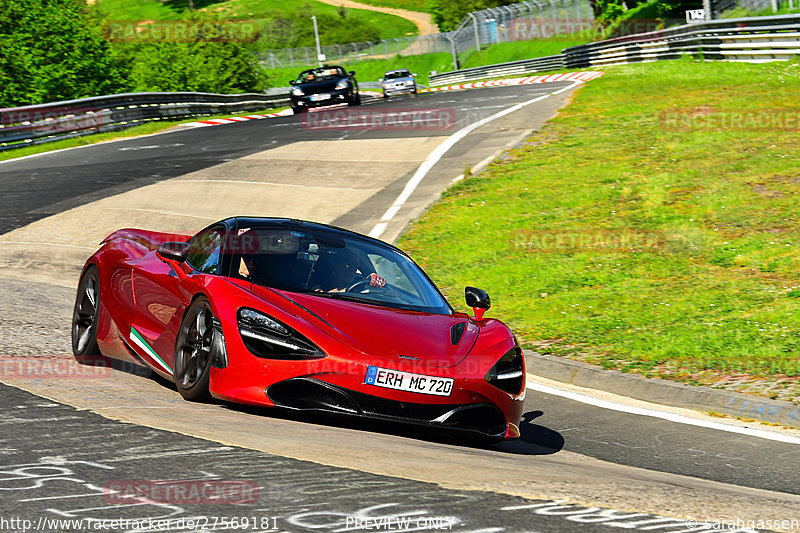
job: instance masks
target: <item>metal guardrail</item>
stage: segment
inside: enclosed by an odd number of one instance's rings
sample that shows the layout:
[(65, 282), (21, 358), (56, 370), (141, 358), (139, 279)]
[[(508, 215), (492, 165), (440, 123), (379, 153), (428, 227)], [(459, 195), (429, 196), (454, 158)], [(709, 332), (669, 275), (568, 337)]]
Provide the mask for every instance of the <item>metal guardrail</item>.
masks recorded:
[(589, 67), (673, 59), (677, 59), (687, 54), (699, 56), (709, 60), (760, 62), (791, 59), (800, 55), (800, 15), (791, 14), (765, 17), (755, 17), (715, 20), (611, 39), (564, 49), (560, 55), (492, 65), (430, 75), (430, 86), (436, 86), (482, 79), (562, 69), (583, 69)]
[(252, 111), (289, 103), (288, 91), (278, 95), (253, 94), (169, 93), (130, 93), (88, 98), (21, 107), (0, 109), (0, 151), (89, 134), (119, 130), (146, 122)]
[(429, 77), (429, 82), (432, 87), (488, 78), (518, 75), (528, 73), (561, 69), (565, 67), (563, 55), (549, 56), (492, 65), (436, 74)]
[(701, 56), (705, 59), (754, 62), (780, 60), (787, 60), (800, 54), (800, 15), (791, 14), (766, 17), (756, 17), (716, 20), (680, 26), (663, 30), (607, 40), (569, 48), (562, 51), (566, 68), (577, 68), (681, 58), (685, 54)]

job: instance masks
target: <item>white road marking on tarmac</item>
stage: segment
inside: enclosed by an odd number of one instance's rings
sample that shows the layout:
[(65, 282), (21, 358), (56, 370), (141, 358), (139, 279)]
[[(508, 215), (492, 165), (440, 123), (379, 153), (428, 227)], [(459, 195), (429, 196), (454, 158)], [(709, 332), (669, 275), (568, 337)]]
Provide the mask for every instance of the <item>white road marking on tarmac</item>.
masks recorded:
[(512, 106), (490, 116), (466, 126), (452, 135), (430, 153), (407, 183), (405, 187), (393, 204), (385, 213), (380, 220), (369, 233), (369, 237), (378, 238), (384, 232), (388, 224), (402, 207), (427, 174), (446, 152), (467, 135), (476, 129), (486, 124), (529, 105), (571, 89), (582, 82), (576, 80), (569, 85), (558, 90)]
[(755, 437), (792, 444), (800, 444), (800, 438), (775, 432), (767, 431), (692, 418), (676, 413), (626, 405), (593, 397), (575, 392), (561, 389), (533, 381), (534, 376), (529, 376), (526, 388), (530, 390), (556, 396), (606, 409), (633, 414), (657, 418), (677, 423), (740, 434)]

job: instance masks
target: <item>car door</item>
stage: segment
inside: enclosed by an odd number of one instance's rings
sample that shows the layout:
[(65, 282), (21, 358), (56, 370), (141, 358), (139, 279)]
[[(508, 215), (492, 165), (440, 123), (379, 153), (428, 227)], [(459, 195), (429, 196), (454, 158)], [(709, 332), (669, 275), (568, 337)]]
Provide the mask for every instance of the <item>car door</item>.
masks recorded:
[(188, 274), (185, 280), (180, 279), (170, 265), (160, 260), (154, 253), (134, 271), (133, 282), (136, 305), (136, 322), (133, 327), (136, 331), (132, 340), (150, 360), (148, 362), (167, 373), (172, 374), (175, 340), (184, 312), (196, 290), (199, 278), (207, 274), (217, 274), (220, 267), (225, 229), (219, 225), (198, 233), (189, 242), (189, 251), (185, 264), (181, 265)]

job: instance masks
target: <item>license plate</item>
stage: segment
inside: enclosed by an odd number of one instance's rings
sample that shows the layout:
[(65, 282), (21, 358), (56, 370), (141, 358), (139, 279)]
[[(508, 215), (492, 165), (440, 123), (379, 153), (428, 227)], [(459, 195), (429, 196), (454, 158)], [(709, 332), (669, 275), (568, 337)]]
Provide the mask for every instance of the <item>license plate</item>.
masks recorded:
[(449, 396), (452, 391), (454, 378), (445, 378), (411, 373), (371, 366), (369, 366), (366, 374), (365, 383), (374, 386), (423, 394), (442, 396)]
[(311, 101), (318, 101), (327, 100), (331, 98), (330, 94), (315, 94), (310, 97)]

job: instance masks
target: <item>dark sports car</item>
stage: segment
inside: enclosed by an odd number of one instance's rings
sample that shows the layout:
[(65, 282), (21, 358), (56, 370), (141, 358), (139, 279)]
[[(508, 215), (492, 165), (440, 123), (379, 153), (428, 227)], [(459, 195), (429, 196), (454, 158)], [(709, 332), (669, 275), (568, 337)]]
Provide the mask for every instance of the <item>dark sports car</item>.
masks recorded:
[(295, 114), (301, 113), (312, 107), (333, 105), (337, 104), (358, 105), (362, 102), (358, 91), (358, 84), (353, 71), (347, 72), (341, 67), (335, 66), (326, 66), (303, 71), (299, 74), (297, 79), (290, 81), (291, 86), (290, 95), (292, 108)]
[(188, 400), (215, 398), (247, 404), (339, 413), (422, 425), (494, 440), (518, 437), (525, 390), (525, 370), (522, 352), (512, 332), (500, 321), (482, 316), (491, 303), (486, 292), (467, 286), (466, 304), (474, 308), (475, 317), (454, 311), (425, 273), (404, 252), (379, 240), (334, 227), (300, 220), (238, 217), (220, 221), (191, 237), (124, 228), (109, 235), (86, 263), (78, 287), (72, 326), (73, 351), (79, 360), (101, 355), (140, 364), (175, 382), (180, 393)]

